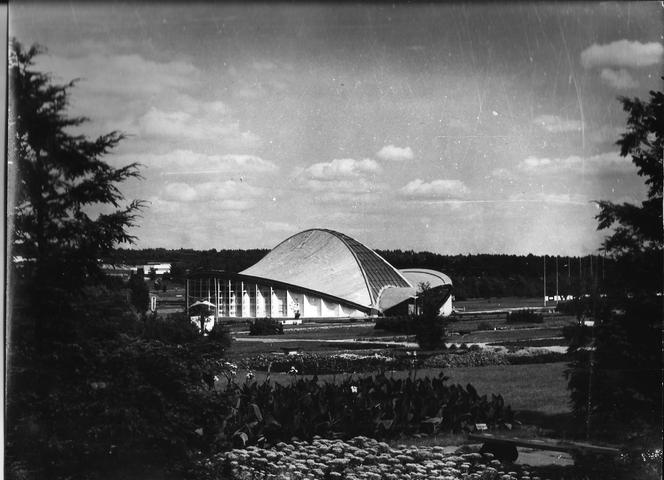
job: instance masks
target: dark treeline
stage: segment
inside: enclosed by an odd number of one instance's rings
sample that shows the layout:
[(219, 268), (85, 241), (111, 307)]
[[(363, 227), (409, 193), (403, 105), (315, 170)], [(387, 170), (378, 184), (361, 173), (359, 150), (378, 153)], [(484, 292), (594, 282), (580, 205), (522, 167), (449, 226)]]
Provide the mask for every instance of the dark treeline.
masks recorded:
[[(544, 295), (544, 257), (533, 255), (524, 256), (491, 254), (457, 255), (443, 255), (430, 252), (420, 252), (396, 250), (376, 250), (380, 255), (397, 268), (427, 268), (443, 272), (450, 276), (454, 284), (456, 299), (510, 296), (531, 297)], [(116, 249), (107, 261), (118, 263), (141, 264), (153, 261), (172, 262), (172, 278), (179, 279), (183, 278), (187, 270), (212, 269), (238, 272), (254, 264), (268, 253), (267, 249), (234, 250), (155, 249)], [(602, 291), (615, 276), (615, 263), (611, 260), (597, 255), (580, 257), (546, 256), (547, 295), (574, 295), (589, 293), (595, 289)]]
[(200, 269), (222, 270), (232, 272), (239, 272), (256, 263), (268, 253), (269, 249), (254, 249), (242, 250), (238, 249), (218, 250), (214, 249), (208, 250), (152, 248), (144, 249), (127, 249), (121, 248), (116, 250), (104, 260), (108, 262), (132, 265), (146, 264), (148, 262), (167, 262), (172, 264), (171, 276), (175, 279), (182, 279), (186, 274), (187, 270), (192, 271)]

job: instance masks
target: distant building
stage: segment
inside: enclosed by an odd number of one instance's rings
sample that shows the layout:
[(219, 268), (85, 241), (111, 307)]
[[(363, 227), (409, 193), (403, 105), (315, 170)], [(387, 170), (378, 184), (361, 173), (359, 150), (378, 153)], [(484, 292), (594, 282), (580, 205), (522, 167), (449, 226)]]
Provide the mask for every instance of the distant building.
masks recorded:
[(138, 265), (116, 264), (112, 264), (102, 263), (100, 266), (104, 273), (109, 276), (122, 278), (126, 280), (132, 275), (142, 272), (145, 276), (149, 276), (151, 271), (154, 270), (155, 274), (159, 276), (170, 273), (171, 267), (171, 263), (149, 262), (146, 264)]
[(120, 278), (124, 280), (128, 280), (132, 273), (135, 273), (136, 268), (129, 265), (121, 264), (111, 264), (103, 263), (99, 266), (105, 275), (112, 277)]
[(150, 272), (154, 270), (155, 274), (160, 276), (166, 274), (170, 274), (171, 268), (171, 263), (149, 262), (146, 264), (138, 267), (142, 267), (146, 275), (150, 275)]
[(449, 277), (439, 272), (423, 269), (398, 270), (372, 250), (348, 236), (335, 231), (320, 229), (313, 229), (298, 233), (278, 245), (256, 264), (239, 273), (209, 270), (193, 272), (187, 277), (186, 292), (187, 312), (195, 304), (204, 304), (214, 311), (215, 317), (276, 318), (288, 319), (332, 317), (345, 317), (360, 318), (381, 315), (399, 314), (415, 311), (420, 283), (426, 283), (439, 294), (441, 315), (449, 315), (452, 311), (452, 283)]

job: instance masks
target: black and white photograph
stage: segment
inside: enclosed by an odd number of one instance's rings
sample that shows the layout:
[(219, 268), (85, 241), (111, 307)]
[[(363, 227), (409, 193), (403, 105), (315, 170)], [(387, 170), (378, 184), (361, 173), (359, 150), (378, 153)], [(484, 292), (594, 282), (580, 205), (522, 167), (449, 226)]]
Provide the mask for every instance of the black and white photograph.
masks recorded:
[(663, 366), (664, 2), (319, 2), (49, 1), (11, 0), (0, 12), (6, 24), (5, 128), (4, 387), (4, 478), (12, 480), (617, 480), (662, 478)]

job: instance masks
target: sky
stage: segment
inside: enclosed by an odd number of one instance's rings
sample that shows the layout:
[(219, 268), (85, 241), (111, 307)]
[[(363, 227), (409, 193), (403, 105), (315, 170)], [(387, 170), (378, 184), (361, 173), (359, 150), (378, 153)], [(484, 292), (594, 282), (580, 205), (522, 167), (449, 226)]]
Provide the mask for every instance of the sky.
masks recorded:
[(37, 3), (19, 2), (9, 7), (9, 34), (24, 44), (41, 43), (49, 51), (37, 59), (37, 68), (50, 72), (58, 83), (80, 78), (71, 94), (70, 113), (92, 119), (78, 132), (94, 136), (118, 129), (129, 135), (105, 160), (115, 166), (140, 162), (144, 179), (121, 184), (125, 198), (147, 200), (147, 206), (132, 233), (137, 236), (136, 248), (270, 248), (308, 227), (342, 231), (374, 249), (426, 250), (444, 254), (484, 253), (578, 255), (596, 253), (607, 231), (596, 231), (597, 200), (634, 203), (645, 199), (646, 189), (630, 158), (621, 157), (616, 145), (626, 121), (618, 96), (646, 98), (650, 89), (661, 89), (663, 46), (661, 3), (413, 3), (269, 3), (174, 3), (95, 2)]

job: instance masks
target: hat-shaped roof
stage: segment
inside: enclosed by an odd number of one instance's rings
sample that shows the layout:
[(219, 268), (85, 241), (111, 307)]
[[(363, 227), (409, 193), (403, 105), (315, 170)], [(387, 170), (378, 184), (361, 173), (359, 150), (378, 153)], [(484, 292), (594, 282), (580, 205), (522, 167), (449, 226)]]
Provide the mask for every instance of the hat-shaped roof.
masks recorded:
[(362, 305), (377, 306), (381, 290), (386, 287), (413, 287), (402, 274), (372, 250), (348, 236), (335, 231), (322, 229), (311, 229), (299, 233), (287, 239), (278, 245), (256, 264), (240, 273), (265, 278), (321, 292)]

